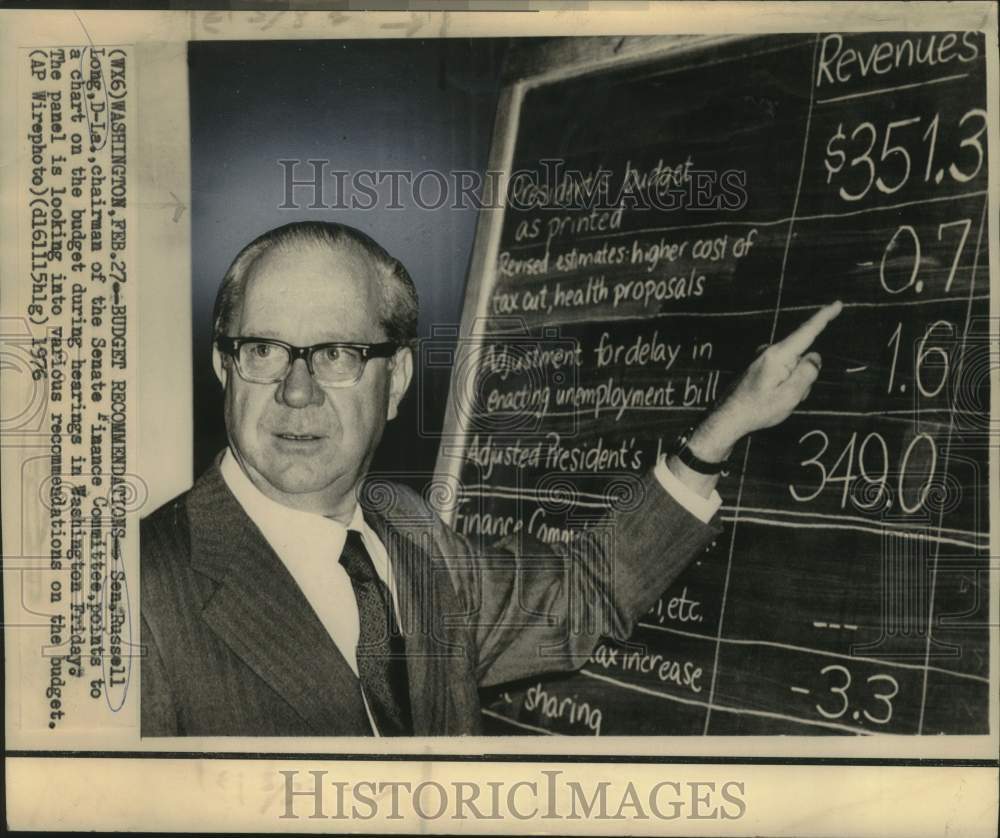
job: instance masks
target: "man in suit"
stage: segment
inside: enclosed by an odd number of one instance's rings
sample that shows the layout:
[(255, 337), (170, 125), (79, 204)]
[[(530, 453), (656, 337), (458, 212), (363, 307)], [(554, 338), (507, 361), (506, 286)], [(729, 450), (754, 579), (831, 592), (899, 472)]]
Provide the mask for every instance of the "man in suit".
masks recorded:
[(141, 735), (147, 736), (214, 735), (471, 735), (480, 731), (479, 687), (583, 665), (602, 634), (623, 638), (690, 559), (720, 531), (713, 518), (721, 502), (714, 488), (720, 464), (743, 434), (782, 421), (808, 393), (821, 359), (808, 346), (840, 307), (828, 305), (794, 333), (759, 356), (725, 399), (686, 440), (682, 450), (644, 476), (636, 501), (567, 544), (548, 547), (520, 533), (484, 553), (440, 520), (417, 493), (396, 484), (364, 482), (386, 422), (394, 418), (412, 376), (418, 305), (414, 286), (402, 265), (363, 233), (342, 225), (307, 221), (270, 230), (243, 249), (224, 277), (216, 303), (214, 368), (223, 388), (229, 446), (192, 488), (147, 517), (142, 526), (142, 598)]

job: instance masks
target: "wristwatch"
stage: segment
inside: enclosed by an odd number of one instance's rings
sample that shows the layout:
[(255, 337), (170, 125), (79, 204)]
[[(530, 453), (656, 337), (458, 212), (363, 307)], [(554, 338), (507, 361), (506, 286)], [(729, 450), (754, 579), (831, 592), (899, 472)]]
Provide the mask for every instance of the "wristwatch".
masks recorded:
[(677, 438), (674, 445), (674, 454), (687, 466), (700, 474), (711, 475), (719, 474), (726, 475), (732, 470), (732, 463), (729, 459), (725, 459), (720, 462), (710, 462), (702, 459), (693, 452), (689, 445), (689, 440), (696, 429), (692, 426), (681, 433)]

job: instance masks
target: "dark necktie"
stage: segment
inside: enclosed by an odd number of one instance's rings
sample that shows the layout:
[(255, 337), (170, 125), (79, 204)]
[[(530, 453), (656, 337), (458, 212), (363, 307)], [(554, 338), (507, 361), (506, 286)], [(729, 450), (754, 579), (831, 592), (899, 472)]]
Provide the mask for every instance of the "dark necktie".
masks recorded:
[(350, 577), (357, 602), (360, 620), (357, 661), (361, 685), (379, 733), (384, 736), (412, 735), (413, 731), (408, 695), (405, 643), (398, 626), (389, 590), (379, 577), (358, 531), (348, 530), (340, 561)]

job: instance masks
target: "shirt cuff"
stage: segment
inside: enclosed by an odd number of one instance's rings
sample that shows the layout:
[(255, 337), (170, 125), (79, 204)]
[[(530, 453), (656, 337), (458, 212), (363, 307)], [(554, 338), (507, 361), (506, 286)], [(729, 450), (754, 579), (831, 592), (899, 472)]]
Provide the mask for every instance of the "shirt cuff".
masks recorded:
[(658, 460), (654, 469), (655, 475), (662, 487), (678, 503), (698, 519), (707, 524), (716, 513), (721, 506), (723, 500), (714, 488), (708, 499), (702, 496), (683, 483), (678, 477), (673, 474), (667, 465), (667, 458), (664, 453)]

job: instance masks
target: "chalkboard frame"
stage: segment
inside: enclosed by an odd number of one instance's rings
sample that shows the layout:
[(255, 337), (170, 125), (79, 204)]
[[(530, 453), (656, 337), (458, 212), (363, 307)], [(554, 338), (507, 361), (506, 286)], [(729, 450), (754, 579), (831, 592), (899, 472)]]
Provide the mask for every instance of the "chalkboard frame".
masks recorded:
[[(516, 154), (520, 116), (526, 95), (536, 87), (592, 74), (626, 69), (658, 60), (695, 56), (702, 51), (755, 40), (763, 33), (732, 35), (670, 35), (634, 37), (564, 38), (517, 43), (508, 56), (503, 74), (504, 84), (499, 100), (488, 162), (489, 172), (510, 174)], [(452, 366), (465, 374), (452, 380), (435, 471), (438, 507), (444, 521), (453, 525), (461, 496), (458, 490), (470, 433), (456, 404), (469, 404), (476, 375), (476, 364), (467, 362), (477, 354), (486, 337), (476, 326), (488, 319), (488, 305), (498, 280), (496, 268), (506, 208), (487, 204), (480, 211), (469, 268), (457, 351)], [(993, 559), (990, 564), (990, 668), (988, 734), (946, 737), (967, 757), (975, 753), (993, 753), (1000, 736), (998, 721), (998, 588), (1000, 568)], [(990, 339), (995, 347), (1000, 319), (1000, 298), (997, 293), (998, 186), (996, 160), (988, 160), (987, 252), (995, 255), (989, 264), (990, 308)], [(996, 556), (1000, 521), (1000, 461), (993, 441), (989, 461), (989, 524), (991, 556)], [(987, 59), (987, 101), (996, 94), (997, 80), (995, 57)], [(916, 736), (902, 750), (913, 755), (933, 750), (924, 737)], [(989, 106), (988, 140), (998, 147), (997, 111)], [(796, 737), (806, 751), (841, 752), (836, 745), (810, 746), (810, 736)], [(990, 428), (999, 428), (1000, 412), (996, 397), (992, 400)], [(990, 384), (992, 393), (1000, 392), (1000, 374), (992, 368)], [(716, 738), (731, 742), (730, 736)], [(849, 752), (858, 746), (851, 742)]]

